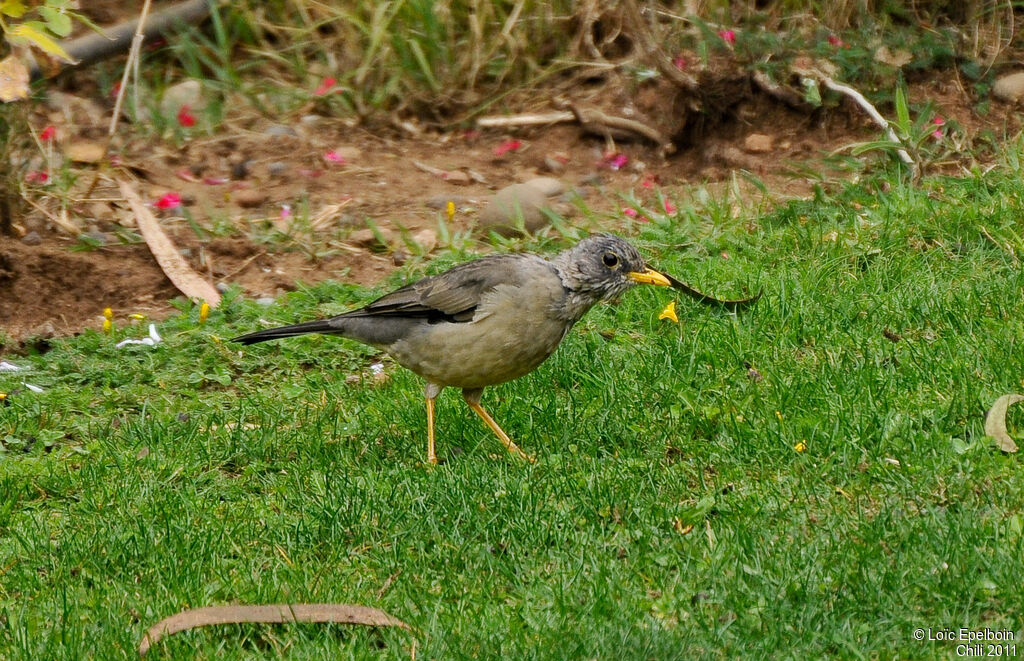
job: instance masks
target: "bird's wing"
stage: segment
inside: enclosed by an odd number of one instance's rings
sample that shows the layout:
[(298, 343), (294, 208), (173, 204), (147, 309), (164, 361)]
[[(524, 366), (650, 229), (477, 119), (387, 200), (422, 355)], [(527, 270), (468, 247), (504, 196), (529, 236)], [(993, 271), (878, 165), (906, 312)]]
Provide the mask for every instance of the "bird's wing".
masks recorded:
[(440, 274), (429, 276), (386, 295), (358, 310), (341, 315), (345, 317), (384, 316), (416, 317), (460, 322), (470, 320), (485, 294), (501, 284), (520, 285), (534, 267), (547, 263), (533, 255), (504, 254), (488, 256), (456, 266)]

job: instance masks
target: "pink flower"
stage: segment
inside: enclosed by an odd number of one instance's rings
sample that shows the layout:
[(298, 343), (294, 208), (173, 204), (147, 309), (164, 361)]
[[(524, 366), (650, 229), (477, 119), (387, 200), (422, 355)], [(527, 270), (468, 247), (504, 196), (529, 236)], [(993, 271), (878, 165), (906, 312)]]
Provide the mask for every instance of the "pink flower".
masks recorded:
[(337, 81), (334, 77), (325, 77), (321, 82), (314, 92), (314, 96), (323, 96), (331, 92)]
[(649, 220), (635, 209), (631, 207), (624, 207), (621, 212), (628, 217), (636, 220), (640, 222), (649, 222)]
[(329, 163), (345, 164), (345, 158), (336, 151), (332, 150), (327, 152), (323, 156), (324, 160)]
[(600, 167), (606, 167), (614, 171), (618, 171), (628, 163), (629, 160), (627, 155), (621, 153), (609, 152), (610, 153), (605, 153), (598, 165)]
[(522, 146), (522, 141), (515, 139), (511, 139), (502, 143), (493, 149), (493, 153), (497, 156), (501, 156), (510, 151), (518, 151)]
[(646, 174), (640, 183), (643, 188), (652, 189), (658, 182), (657, 176), (652, 174)]
[(201, 180), (188, 168), (181, 168), (175, 173), (178, 178), (191, 183), (197, 183)]
[(190, 111), (189, 105), (182, 105), (177, 114), (177, 120), (180, 126), (185, 127), (193, 127), (196, 123), (196, 118)]
[(121, 88), (121, 82), (117, 81), (112, 86), (110, 94), (111, 98), (115, 98), (119, 95)]
[(827, 42), (834, 47), (845, 47), (846, 45), (843, 40), (838, 37), (834, 35), (829, 35), (827, 38)]
[(669, 214), (673, 214), (677, 211), (677, 207), (670, 200), (666, 199), (663, 202), (663, 206), (665, 213)]
[(179, 194), (171, 192), (164, 195), (157, 200), (155, 204), (157, 208), (162, 210), (178, 208), (182, 206), (182, 200)]
[(28, 183), (35, 183), (44, 184), (48, 182), (49, 178), (49, 174), (45, 172), (33, 170), (27, 173), (24, 180)]
[(736, 34), (734, 30), (728, 29), (730, 30), (721, 30), (718, 34), (726, 43), (731, 45), (735, 43), (736, 39)]
[(281, 204), (280, 219), (285, 220), (289, 219), (292, 215), (292, 211), (290, 205), (286, 204)]
[(52, 125), (47, 125), (40, 134), (40, 139), (45, 142), (49, 142), (55, 139), (56, 135), (56, 128)]
[(686, 59), (681, 55), (677, 55), (673, 60), (673, 64), (677, 69), (682, 70), (686, 69), (687, 65)]
[(931, 123), (937, 126), (942, 126), (947, 122), (940, 116), (936, 116), (933, 118)]

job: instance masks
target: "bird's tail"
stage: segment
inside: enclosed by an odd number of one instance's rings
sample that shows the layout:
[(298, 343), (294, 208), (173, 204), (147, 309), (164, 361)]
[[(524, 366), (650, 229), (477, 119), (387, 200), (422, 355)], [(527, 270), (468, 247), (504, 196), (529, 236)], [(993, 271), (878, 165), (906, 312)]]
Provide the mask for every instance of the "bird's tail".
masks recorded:
[(265, 341), (296, 336), (311, 333), (337, 333), (338, 329), (330, 324), (330, 320), (325, 319), (257, 331), (233, 338), (231, 341), (247, 345)]

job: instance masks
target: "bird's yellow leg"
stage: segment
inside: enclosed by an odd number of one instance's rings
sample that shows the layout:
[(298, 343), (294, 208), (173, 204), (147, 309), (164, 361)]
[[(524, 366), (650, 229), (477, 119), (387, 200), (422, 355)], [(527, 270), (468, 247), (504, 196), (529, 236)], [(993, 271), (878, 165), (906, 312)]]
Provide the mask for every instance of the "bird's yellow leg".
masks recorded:
[(535, 462), (534, 458), (526, 453), (518, 447), (479, 403), (481, 391), (477, 390), (464, 390), (463, 394), (466, 402), (469, 406), (485, 423), (499, 439), (509, 452), (517, 455), (531, 463)]
[(435, 450), (434, 408), (434, 398), (426, 398), (427, 410), (427, 429), (428, 437), (427, 460), (428, 464), (437, 464), (438, 462)]
[(429, 464), (436, 465), (438, 462), (435, 449), (435, 430), (434, 423), (435, 401), (442, 389), (442, 387), (432, 383), (427, 383), (425, 390), (426, 403), (427, 407), (427, 427), (428, 437), (427, 460)]

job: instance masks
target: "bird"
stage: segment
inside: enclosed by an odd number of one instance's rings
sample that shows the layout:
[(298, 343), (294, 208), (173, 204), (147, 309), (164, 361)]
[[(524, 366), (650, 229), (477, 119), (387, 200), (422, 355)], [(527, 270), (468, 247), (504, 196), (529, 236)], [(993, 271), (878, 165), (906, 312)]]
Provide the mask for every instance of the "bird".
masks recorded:
[(408, 284), (362, 307), (330, 318), (255, 331), (232, 339), (244, 345), (313, 333), (336, 335), (378, 348), (426, 381), (425, 391), (427, 418), (427, 463), (437, 464), (434, 423), (435, 401), (445, 387), (461, 388), (464, 400), (511, 453), (532, 462), (533, 458), (521, 449), (480, 404), (483, 389), (527, 375), (552, 355), (569, 331), (595, 304), (615, 298), (638, 284), (671, 286), (675, 279), (647, 266), (639, 251), (625, 239), (608, 233), (588, 236), (550, 259), (531, 253), (510, 253), (487, 255)]

